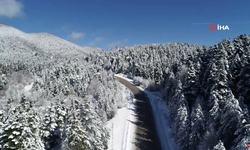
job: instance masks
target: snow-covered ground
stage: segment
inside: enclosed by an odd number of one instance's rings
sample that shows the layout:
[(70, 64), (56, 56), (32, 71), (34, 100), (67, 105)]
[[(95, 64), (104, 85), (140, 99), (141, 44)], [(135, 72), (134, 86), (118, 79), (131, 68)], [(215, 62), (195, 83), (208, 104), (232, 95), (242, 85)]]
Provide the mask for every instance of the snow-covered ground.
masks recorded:
[(126, 133), (127, 125), (127, 119), (129, 116), (129, 110), (126, 108), (122, 108), (118, 110), (116, 115), (115, 116), (115, 117), (108, 121), (108, 123), (107, 127), (109, 128), (110, 132), (110, 136), (109, 145), (108, 143), (109, 150), (120, 150), (122, 146), (123, 142), (123, 138)]
[(130, 116), (128, 121), (127, 119), (128, 126), (127, 137), (125, 141), (126, 142), (125, 144), (127, 145), (123, 145), (123, 149), (121, 150), (136, 150), (137, 147), (136, 147), (134, 143), (137, 141), (135, 139), (136, 125), (131, 122), (137, 122), (136, 115), (134, 111), (131, 110), (136, 109), (133, 104), (132, 106), (131, 104)]
[(134, 109), (134, 106), (132, 101), (131, 105), (130, 103), (127, 108), (124, 108), (118, 109), (117, 113), (115, 116), (115, 117), (108, 121), (107, 127), (109, 128), (110, 132), (110, 139), (108, 145), (108, 150), (132, 150), (134, 149), (134, 145), (132, 144), (135, 130), (135, 125), (134, 125), (129, 121), (135, 121), (135, 117), (134, 117), (132, 109)]
[[(115, 116), (115, 117), (108, 121), (107, 127), (110, 129), (110, 137), (108, 145), (108, 150), (134, 150), (135, 148), (134, 141), (136, 126), (129, 121), (135, 122), (136, 120), (135, 115), (133, 110), (135, 109), (134, 105), (134, 101), (133, 101), (128, 103), (130, 104), (125, 108), (118, 109), (117, 113)], [(124, 78), (122, 74), (114, 75), (119, 77)], [(132, 80), (125, 78), (131, 82)]]
[(148, 95), (153, 111), (155, 122), (156, 124), (158, 137), (161, 143), (161, 146), (163, 150), (176, 150), (177, 148), (177, 146), (174, 140), (171, 136), (172, 135), (172, 131), (170, 127), (170, 119), (165, 101), (162, 100), (161, 95), (159, 92), (151, 92), (147, 90), (144, 90), (144, 92)]
[[(152, 107), (155, 121), (156, 124), (158, 137), (161, 143), (161, 146), (163, 150), (176, 150), (177, 146), (174, 140), (171, 136), (172, 135), (172, 131), (170, 128), (170, 120), (166, 103), (162, 100), (161, 95), (159, 92), (151, 92), (142, 88), (138, 86), (137, 87), (139, 88), (147, 94), (150, 100), (150, 103)], [(124, 133), (128, 133), (127, 140), (127, 147), (126, 145), (127, 150), (131, 150), (134, 149), (133, 144), (133, 139), (134, 135), (133, 134), (135, 130), (135, 126), (132, 125), (134, 124), (129, 123), (129, 127), (127, 129), (125, 123), (123, 124), (125, 118), (132, 117), (133, 117), (132, 113), (135, 113), (133, 112), (129, 112), (129, 110), (124, 111), (123, 113), (125, 113), (128, 115), (125, 117), (119, 117), (123, 115), (122, 114), (122, 110), (119, 110), (117, 114), (113, 119), (113, 124), (115, 124), (119, 127), (120, 125), (119, 130), (113, 130), (113, 137), (124, 136)], [(115, 75), (128, 81), (132, 83), (133, 80), (126, 78), (125, 75), (120, 74), (116, 75)], [(120, 149), (124, 150), (126, 149), (122, 149), (121, 145), (122, 145), (120, 140), (120, 143), (116, 143), (117, 149), (117, 150)], [(133, 105), (129, 106), (133, 108)], [(136, 118), (130, 118), (132, 120)], [(117, 119), (120, 118), (121, 120)], [(123, 134), (120, 133), (123, 132)], [(115, 143), (115, 141), (112, 142)], [(118, 128), (117, 126), (116, 129)]]

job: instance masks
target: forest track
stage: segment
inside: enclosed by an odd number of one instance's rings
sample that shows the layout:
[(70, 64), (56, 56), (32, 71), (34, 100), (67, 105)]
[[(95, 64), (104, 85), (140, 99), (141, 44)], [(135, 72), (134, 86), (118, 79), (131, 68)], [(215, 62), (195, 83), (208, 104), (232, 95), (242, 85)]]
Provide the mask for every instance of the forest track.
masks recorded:
[(133, 139), (134, 149), (135, 150), (161, 150), (160, 144), (159, 140), (157, 136), (157, 132), (155, 124), (151, 106), (149, 100), (149, 99), (146, 94), (137, 87), (124, 79), (121, 78), (117, 76), (115, 76), (121, 83), (131, 90), (135, 97), (134, 104), (135, 109), (133, 110), (135, 115), (136, 121), (127, 120), (131, 123), (136, 126), (135, 133), (135, 139)]

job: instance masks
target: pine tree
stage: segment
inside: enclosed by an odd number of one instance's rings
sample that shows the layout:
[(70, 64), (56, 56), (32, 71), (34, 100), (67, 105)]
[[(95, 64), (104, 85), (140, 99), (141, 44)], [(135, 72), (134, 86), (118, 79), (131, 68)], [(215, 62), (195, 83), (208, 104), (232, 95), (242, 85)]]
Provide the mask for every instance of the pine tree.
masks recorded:
[(99, 117), (95, 112), (93, 107), (92, 104), (86, 101), (83, 101), (79, 103), (79, 117), (82, 124), (82, 125), (87, 128), (85, 129), (87, 134), (90, 141), (97, 150), (107, 149), (107, 140), (109, 137), (109, 135), (107, 131), (104, 126), (99, 126), (102, 124), (104, 124)]
[(171, 119), (175, 119), (174, 122), (174, 131), (176, 135), (178, 145), (181, 150), (188, 150), (189, 144), (189, 142), (190, 126), (189, 112), (187, 102), (184, 95), (181, 90), (182, 89), (181, 84), (179, 81), (176, 91), (176, 95), (174, 95), (172, 103), (169, 105), (172, 113), (170, 113), (171, 117)]
[(195, 102), (197, 94), (199, 89), (198, 88), (198, 84), (197, 86), (198, 82), (196, 76), (196, 71), (193, 65), (194, 64), (190, 64), (190, 68), (189, 66), (188, 72), (185, 79), (185, 83), (183, 89), (183, 90), (185, 97), (187, 100), (189, 107), (190, 110), (192, 110), (192, 108)]
[(228, 56), (227, 55), (224, 49), (219, 49), (216, 45), (213, 49), (214, 56), (214, 60), (211, 64), (210, 74), (207, 83), (209, 84), (206, 91), (210, 93), (209, 98), (209, 103), (208, 105), (210, 109), (209, 112), (209, 117), (208, 124), (214, 126), (216, 131), (218, 130), (219, 126), (219, 121), (222, 109), (221, 107), (226, 101), (226, 97), (223, 96), (225, 96), (229, 93), (229, 89), (227, 86), (228, 77), (227, 79), (228, 72), (227, 74), (228, 62), (224, 59)]
[(205, 116), (202, 109), (201, 104), (203, 101), (203, 100), (200, 95), (196, 100), (194, 108), (192, 110), (190, 120), (191, 118), (191, 130), (189, 143), (190, 147), (190, 150), (197, 149), (197, 147), (200, 141), (202, 140), (204, 132), (205, 132)]
[(41, 133), (40, 128), (40, 119), (33, 107), (31, 102), (26, 99), (24, 95), (23, 97), (22, 95), (21, 104), (16, 107), (13, 116), (10, 117), (8, 123), (4, 124), (3, 127), (4, 130), (0, 137), (0, 140), (3, 148), (7, 150), (10, 149), (19, 149), (28, 150), (32, 149), (37, 150), (42, 150), (44, 149), (44, 145), (41, 138), (40, 133)]
[(244, 102), (247, 106), (248, 104), (249, 106), (250, 102), (247, 100), (250, 99), (250, 87), (249, 89), (250, 84), (249, 79), (250, 81), (250, 75), (249, 70), (250, 72), (250, 65), (249, 67), (250, 61), (250, 59), (248, 59), (246, 63), (245, 61), (245, 67), (243, 68), (241, 73), (240, 74), (240, 79), (238, 83), (237, 84), (237, 91), (238, 95), (243, 96), (244, 98)]
[(51, 103), (50, 106), (47, 106), (44, 113), (43, 121), (41, 129), (42, 129), (42, 136), (45, 143), (46, 148), (52, 148), (62, 144), (61, 143), (61, 142), (63, 138), (63, 134), (65, 123), (66, 116), (67, 112), (66, 107), (64, 101), (65, 97), (61, 94), (59, 94), (59, 95), (53, 98)]
[(249, 113), (247, 109), (244, 109), (242, 113), (240, 118), (239, 118), (240, 120), (237, 125), (237, 129), (234, 133), (237, 137), (233, 142), (233, 144), (230, 149), (231, 150), (247, 150), (250, 148), (246, 145), (250, 143), (250, 118)]
[(219, 141), (219, 137), (217, 136), (215, 130), (214, 132), (214, 128), (208, 128), (205, 132), (203, 138), (199, 144), (198, 147), (199, 150), (211, 150), (217, 145)]
[(88, 138), (88, 136), (85, 131), (84, 128), (79, 120), (75, 119), (74, 119), (69, 122), (68, 123), (66, 127), (66, 138), (63, 142), (63, 149), (68, 150), (81, 150), (79, 149), (86, 150), (93, 149), (93, 148)]
[[(3, 128), (4, 126), (5, 120), (4, 111), (2, 110), (0, 110), (0, 135), (2, 135), (4, 130)], [(2, 142), (4, 141), (0, 140), (0, 149), (2, 149), (3, 142), (2, 144)]]
[(189, 144), (189, 137), (190, 131), (189, 122), (189, 118), (188, 114), (187, 109), (185, 106), (181, 106), (177, 111), (177, 117), (175, 121), (175, 132), (178, 140), (177, 141), (178, 145), (180, 149), (181, 150), (188, 150)]
[[(226, 147), (230, 147), (229, 146), (233, 141), (236, 137), (235, 138), (234, 133), (237, 129), (237, 123), (241, 120), (239, 120), (241, 112), (242, 112), (241, 108), (239, 106), (238, 101), (234, 98), (232, 94), (230, 94), (227, 96), (224, 97), (227, 98), (227, 102), (224, 105), (222, 111), (222, 113), (220, 121), (220, 127), (217, 134), (221, 136), (221, 138), (225, 144)], [(233, 131), (229, 133), (228, 131)]]
[(226, 148), (224, 146), (222, 141), (220, 139), (218, 143), (218, 144), (214, 146), (213, 150), (226, 150)]

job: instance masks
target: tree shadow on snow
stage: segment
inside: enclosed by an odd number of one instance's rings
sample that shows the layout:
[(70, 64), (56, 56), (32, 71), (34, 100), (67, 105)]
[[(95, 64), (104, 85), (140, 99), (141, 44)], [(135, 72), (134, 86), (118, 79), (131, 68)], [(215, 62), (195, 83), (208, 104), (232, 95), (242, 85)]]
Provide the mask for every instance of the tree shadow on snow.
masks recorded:
[(135, 100), (134, 101), (134, 108), (129, 108), (135, 113), (131, 115), (135, 115), (136, 121), (128, 120), (136, 126), (135, 133), (135, 139), (134, 145), (136, 146), (136, 150), (161, 150), (159, 141), (157, 137), (157, 134), (156, 129), (154, 123), (154, 118), (153, 118), (151, 105), (149, 104), (149, 100), (146, 94), (140, 90), (140, 89), (129, 82), (121, 78), (117, 77), (118, 80), (133, 92)]
[(151, 106), (150, 106), (148, 98), (144, 92), (139, 91), (134, 93), (135, 99), (134, 104), (134, 108), (129, 108), (134, 112), (133, 116), (135, 116), (136, 120), (137, 121), (133, 121), (129, 120), (132, 124), (136, 125), (135, 137), (135, 141), (134, 143), (136, 147), (136, 149), (141, 150), (156, 150), (160, 149), (159, 141), (158, 140), (155, 127), (154, 124), (154, 119), (152, 113)]

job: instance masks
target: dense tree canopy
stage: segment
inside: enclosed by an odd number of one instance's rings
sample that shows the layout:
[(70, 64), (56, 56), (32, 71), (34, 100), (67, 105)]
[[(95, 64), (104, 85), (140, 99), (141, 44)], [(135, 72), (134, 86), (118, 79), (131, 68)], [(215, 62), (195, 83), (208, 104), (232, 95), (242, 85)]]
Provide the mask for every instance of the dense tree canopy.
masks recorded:
[[(64, 55), (42, 52), (39, 47), (22, 39), (14, 39), (19, 42), (10, 44), (11, 39), (0, 39), (0, 52), (4, 55), (0, 55), (0, 147), (6, 149), (50, 149), (54, 148), (73, 149), (93, 149), (100, 150), (107, 149), (107, 143), (110, 136), (106, 126), (107, 121), (114, 117), (118, 109), (126, 105), (131, 93), (114, 78), (114, 73), (123, 73), (132, 78), (142, 77), (151, 81), (147, 86), (154, 84), (162, 93), (168, 108), (175, 140), (180, 150), (208, 149), (219, 150), (231, 149), (236, 150), (247, 149), (246, 144), (250, 142), (250, 121), (249, 117), (250, 99), (250, 37), (246, 35), (241, 35), (232, 40), (223, 40), (218, 44), (209, 47), (184, 43), (153, 44), (119, 48), (108, 51), (95, 51), (91, 53), (80, 55)], [(32, 48), (33, 52), (27, 51)]]

